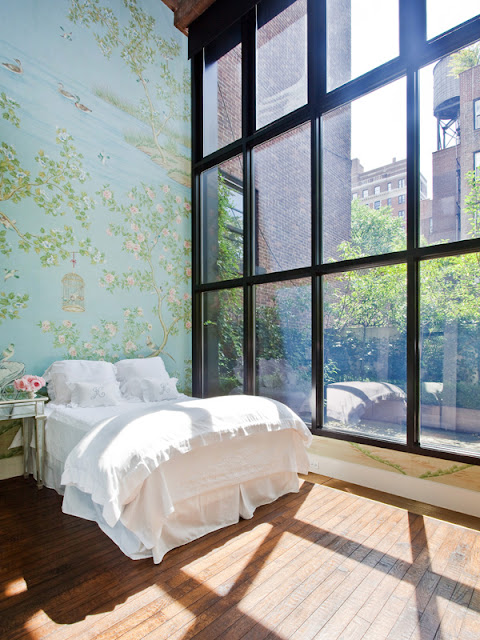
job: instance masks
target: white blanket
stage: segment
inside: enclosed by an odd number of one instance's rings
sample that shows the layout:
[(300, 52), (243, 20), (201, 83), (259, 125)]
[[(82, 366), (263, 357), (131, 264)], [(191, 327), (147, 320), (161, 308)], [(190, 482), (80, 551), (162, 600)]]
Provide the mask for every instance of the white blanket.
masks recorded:
[(134, 405), (121, 415), (102, 419), (74, 448), (67, 457), (61, 484), (73, 486), (92, 497), (93, 502), (100, 506), (102, 515), (108, 526), (114, 527), (120, 519), (125, 506), (137, 496), (146, 478), (164, 463), (182, 454), (216, 443), (224, 442), (249, 435), (284, 430), (295, 430), (307, 447), (313, 438), (303, 421), (291, 410), (283, 404), (270, 399), (251, 396), (227, 396), (207, 399), (187, 399), (159, 405), (140, 406)]

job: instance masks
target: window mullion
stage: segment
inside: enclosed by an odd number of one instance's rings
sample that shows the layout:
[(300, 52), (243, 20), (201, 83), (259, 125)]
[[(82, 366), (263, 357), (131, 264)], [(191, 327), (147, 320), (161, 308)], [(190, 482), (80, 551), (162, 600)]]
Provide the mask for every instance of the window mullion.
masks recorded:
[(410, 69), (407, 73), (407, 245), (407, 255), (410, 256), (407, 263), (407, 343), (406, 347), (407, 367), (407, 448), (413, 448), (419, 445), (419, 412), (420, 400), (419, 393), (420, 389), (419, 376), (420, 372), (419, 363), (419, 261), (412, 257), (419, 244), (420, 196), (420, 151), (419, 136), (420, 132), (418, 78), (418, 72)]

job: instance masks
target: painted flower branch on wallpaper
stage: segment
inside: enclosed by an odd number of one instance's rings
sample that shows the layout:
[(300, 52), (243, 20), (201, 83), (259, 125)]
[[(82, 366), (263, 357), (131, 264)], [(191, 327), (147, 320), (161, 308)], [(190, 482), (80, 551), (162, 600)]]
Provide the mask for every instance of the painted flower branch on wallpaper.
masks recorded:
[[(170, 64), (180, 53), (180, 47), (173, 38), (168, 39), (161, 36), (154, 18), (141, 9), (135, 0), (124, 0), (123, 4), (129, 12), (129, 21), (124, 25), (110, 8), (100, 6), (97, 0), (73, 0), (68, 18), (75, 24), (81, 24), (89, 28), (99, 28), (92, 34), (104, 57), (110, 58), (115, 50), (119, 51), (122, 60), (142, 88), (144, 96), (137, 104), (132, 104), (105, 88), (96, 87), (96, 95), (148, 125), (150, 136), (137, 132), (125, 132), (125, 140), (151, 157), (152, 161), (167, 169), (168, 176), (186, 186), (190, 186), (190, 172), (189, 157), (179, 150), (179, 143), (190, 145), (189, 137), (180, 136), (173, 125), (177, 122), (188, 123), (190, 118), (189, 102), (190, 82), (188, 66), (179, 74), (173, 71)], [(155, 68), (155, 83), (149, 78), (151, 68)]]
[(68, 321), (57, 323), (45, 320), (39, 324), (43, 331), (54, 335), (54, 346), (66, 349), (70, 357), (92, 358), (96, 355), (103, 358), (115, 360), (122, 353), (132, 356), (139, 352), (148, 351), (148, 357), (162, 354), (171, 356), (166, 349), (169, 336), (178, 335), (180, 325), (187, 333), (191, 328), (191, 241), (185, 239), (181, 232), (189, 218), (191, 206), (188, 200), (172, 193), (168, 185), (161, 186), (159, 198), (151, 186), (143, 184), (140, 188), (134, 187), (127, 195), (124, 204), (117, 200), (108, 184), (98, 193), (111, 215), (105, 234), (121, 239), (121, 249), (128, 256), (138, 262), (138, 268), (129, 267), (123, 271), (104, 268), (98, 284), (111, 294), (121, 290), (131, 293), (135, 290), (152, 295), (154, 303), (147, 315), (142, 307), (123, 307), (123, 322), (101, 320), (99, 324), (91, 327), (89, 340), (82, 341), (80, 333), (75, 323)]
[[(78, 238), (71, 224), (49, 229), (42, 226), (34, 230), (25, 221), (16, 219), (10, 211), (23, 212), (24, 200), (30, 199), (44, 214), (56, 217), (68, 215), (69, 221), (73, 218), (79, 222), (78, 229), (88, 230), (90, 223), (87, 212), (94, 207), (94, 202), (85, 191), (78, 188), (89, 178), (82, 165), (82, 155), (75, 149), (72, 136), (64, 129), (58, 127), (55, 142), (58, 147), (57, 158), (50, 158), (43, 149), (38, 150), (34, 158), (37, 168), (36, 174), (24, 168), (13, 144), (2, 141), (0, 159), (0, 201), (2, 205), (0, 212), (0, 253), (10, 259), (15, 244), (18, 249), (27, 253), (31, 250), (38, 254), (42, 267), (56, 266), (61, 261), (69, 259), (73, 245), (77, 245), (80, 254), (89, 257), (92, 263), (102, 263), (105, 255), (93, 246), (92, 240), (88, 237)], [(7, 318), (14, 319), (20, 317), (19, 310), (28, 307), (29, 294), (1, 291), (0, 296), (0, 323)], [(17, 112), (21, 108), (18, 103), (2, 92), (0, 103), (3, 118), (15, 127), (20, 128), (20, 118)], [(9, 281), (9, 274), (17, 274), (10, 264), (5, 270), (4, 281)], [(8, 213), (4, 203), (8, 203)]]
[[(0, 94), (0, 113), (11, 133), (0, 143), (0, 251), (9, 262), (4, 270), (4, 291), (0, 292), (0, 322), (18, 321), (18, 330), (8, 323), (8, 339), (14, 348), (30, 319), (22, 312), (30, 304), (32, 280), (26, 278), (21, 253), (37, 255), (40, 267), (61, 267), (75, 261), (76, 254), (87, 258), (94, 270), (56, 275), (59, 305), (36, 311), (35, 323), (44, 337), (41, 350), (51, 358), (117, 359), (123, 357), (168, 355), (188, 389), (191, 318), (191, 263), (189, 183), (189, 70), (185, 52), (172, 25), (161, 22), (165, 9), (148, 0), (123, 0), (114, 11), (95, 0), (72, 0), (65, 10), (73, 28), (68, 37), (51, 43), (58, 55), (47, 61), (38, 57), (30, 38), (12, 41), (12, 47), (21, 47), (22, 69), (14, 74), (3, 64), (7, 91)], [(83, 62), (76, 66), (62, 65), (62, 47), (84, 46), (92, 35), (99, 49), (93, 48), (93, 57), (107, 62), (98, 73), (89, 73), (86, 88)], [(61, 283), (71, 276), (81, 283), (81, 305), (65, 304), (65, 287), (61, 296)], [(118, 80), (115, 90), (102, 84), (111, 71)], [(35, 286), (51, 288), (52, 278), (47, 281), (39, 271)], [(32, 38), (47, 39), (49, 26), (45, 24)], [(33, 127), (40, 117), (42, 143), (33, 147), (39, 135)], [(52, 127), (52, 119), (43, 117), (50, 109), (61, 126)], [(138, 166), (134, 173), (144, 179), (120, 180)], [(97, 309), (87, 302), (95, 297), (103, 302)], [(51, 225), (47, 218), (64, 219), (64, 224)], [(28, 100), (35, 86), (36, 106)], [(95, 96), (106, 105), (107, 111), (94, 101)], [(16, 128), (23, 134), (18, 140), (12, 133)], [(120, 173), (107, 170), (109, 165), (120, 168)], [(97, 139), (105, 145), (98, 154)], [(111, 295), (113, 305), (103, 303)], [(110, 113), (116, 124), (110, 127)], [(171, 337), (178, 336), (172, 348)], [(131, 122), (139, 124), (133, 131)]]

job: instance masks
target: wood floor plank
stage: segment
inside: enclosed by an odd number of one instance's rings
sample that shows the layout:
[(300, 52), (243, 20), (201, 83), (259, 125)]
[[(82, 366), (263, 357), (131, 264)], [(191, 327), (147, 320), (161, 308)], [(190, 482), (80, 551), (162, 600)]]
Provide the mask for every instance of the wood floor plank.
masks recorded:
[[(426, 587), (429, 583), (428, 576), (428, 570), (433, 559), (437, 553), (444, 557), (455, 548), (457, 542), (455, 538), (449, 534), (450, 530), (447, 525), (441, 525), (430, 540), (428, 536), (420, 534), (420, 540), (424, 542), (422, 550), (402, 577), (401, 581), (396, 580), (390, 596), (384, 604), (383, 609), (376, 617), (375, 621), (364, 636), (365, 640), (377, 640), (378, 637), (387, 638), (404, 610), (411, 597), (416, 591), (421, 589), (419, 585), (423, 577), (427, 574)], [(425, 543), (428, 538), (428, 545)]]
[[(301, 540), (294, 549), (302, 550), (300, 554), (290, 558), (281, 558), (281, 565), (277, 558), (272, 558), (268, 568), (262, 572), (263, 582), (259, 576), (248, 592), (241, 598), (241, 609), (237, 605), (239, 600), (237, 591), (233, 590), (230, 595), (233, 606), (215, 626), (209, 625), (200, 635), (198, 627), (190, 636), (197, 638), (212, 638), (221, 636), (216, 634), (219, 629), (227, 631), (232, 640), (242, 637), (256, 625), (256, 621), (261, 620), (261, 624), (256, 626), (262, 630), (257, 629), (253, 633), (267, 635), (271, 629), (267, 619), (267, 614), (279, 601), (283, 601), (283, 596), (293, 591), (310, 578), (319, 567), (325, 567), (329, 562), (335, 550), (332, 545), (338, 541), (337, 551), (346, 541), (341, 539), (332, 532), (336, 526), (332, 521), (327, 523), (330, 533), (319, 536), (315, 529), (311, 530), (308, 537)], [(350, 524), (346, 518), (343, 527), (356, 526), (361, 518), (373, 519), (374, 512), (369, 505), (365, 505), (364, 511), (360, 510), (355, 514), (350, 514)], [(313, 541), (318, 547), (317, 552), (312, 552), (310, 546)], [(254, 616), (249, 614), (254, 611)], [(216, 617), (219, 611), (215, 611)]]
[[(189, 576), (184, 569), (185, 563), (181, 563), (173, 567), (167, 567), (167, 562), (165, 565), (167, 568), (160, 572), (156, 583), (161, 586), (161, 595), (162, 605), (166, 606), (170, 603), (175, 602), (182, 596), (186, 595), (190, 591), (197, 587), (200, 581), (196, 578), (192, 580), (190, 585), (185, 583), (188, 582)], [(237, 556), (232, 550), (232, 545), (226, 545), (228, 546), (215, 554), (218, 559), (216, 580), (224, 579), (226, 571), (234, 572), (236, 568), (231, 566)], [(240, 559), (239, 563), (241, 567), (241, 554), (245, 555), (253, 545), (258, 544), (259, 531), (257, 530), (262, 526), (257, 526), (239, 539), (242, 546), (239, 555)], [(128, 622), (121, 622), (119, 619), (119, 626), (105, 631), (104, 637), (116, 637), (120, 632), (125, 633), (128, 629), (128, 625), (136, 627), (136, 623), (133, 619)], [(190, 571), (195, 570), (195, 576), (201, 576), (201, 563), (204, 561), (208, 563), (208, 560), (201, 557), (196, 559), (192, 565), (186, 565)], [(280, 536), (284, 527), (281, 526), (281, 520), (278, 518), (269, 522), (269, 526), (264, 531), (274, 526), (276, 532), (276, 536)], [(180, 581), (175, 592), (170, 585), (172, 575), (184, 575), (184, 580)], [(151, 603), (152, 598), (148, 594), (144, 594), (144, 599), (146, 602), (136, 604), (141, 604), (147, 607), (156, 606), (155, 603)], [(138, 612), (137, 617), (150, 617), (148, 607), (142, 613)], [(292, 507), (292, 515), (299, 512), (299, 503), (295, 503)], [(304, 511), (309, 514), (313, 508), (318, 510), (318, 506), (313, 503)], [(337, 497), (333, 496), (331, 501), (327, 500), (325, 504), (329, 504), (335, 500), (337, 502), (341, 500), (342, 496)], [(224, 572), (219, 572), (220, 564), (224, 567)], [(88, 630), (85, 635), (80, 637), (91, 637)], [(159, 596), (158, 592), (153, 599), (158, 599)], [(232, 543), (235, 544), (235, 537), (232, 537)], [(169, 554), (165, 560), (174, 556)], [(165, 564), (162, 561), (161, 568)], [(288, 514), (288, 509), (284, 512)], [(171, 590), (171, 595), (167, 595)], [(168, 596), (169, 600), (164, 600)], [(288, 526), (287, 520), (285, 525)], [(161, 603), (157, 601), (157, 605)]]
[(168, 553), (158, 566), (149, 559), (131, 562), (94, 524), (61, 513), (61, 497), (49, 490), (38, 491), (33, 483), (22, 478), (0, 482), (0, 640), (230, 640), (447, 640), (480, 640), (480, 537), (475, 520), (465, 527), (466, 517), (453, 524), (457, 515), (367, 489), (362, 495), (360, 487), (321, 476), (313, 484), (304, 480), (299, 491), (258, 509), (253, 518), (228, 527)]
[[(289, 533), (288, 528), (284, 532), (275, 529), (266, 539), (260, 542), (258, 550), (247, 565), (234, 574), (229, 576), (226, 581), (220, 582), (219, 578), (226, 577), (221, 573), (215, 576), (213, 580), (209, 580), (207, 587), (197, 582), (196, 578), (190, 578), (194, 588), (180, 596), (176, 596), (170, 606), (168, 619), (164, 621), (154, 617), (142, 624), (142, 630), (149, 634), (153, 632), (157, 637), (173, 639), (177, 631), (192, 621), (196, 619), (195, 632), (205, 623), (209, 621), (209, 614), (203, 617), (202, 613), (214, 607), (218, 615), (220, 602), (223, 598), (223, 594), (228, 594), (235, 598), (235, 605), (245, 594), (244, 585), (248, 586), (253, 581), (267, 561), (269, 561), (268, 569), (262, 573), (263, 577), (274, 570), (276, 558), (282, 556), (286, 552), (295, 554), (299, 553), (301, 539), (297, 540), (294, 536), (281, 536), (278, 534)], [(301, 520), (296, 520), (296, 529), (301, 530), (304, 525)], [(177, 610), (178, 598), (182, 603), (185, 610)], [(131, 638), (140, 637), (137, 630), (132, 631)], [(317, 518), (325, 517), (321, 507)], [(282, 567), (287, 561), (287, 557), (282, 557)], [(335, 513), (339, 510), (334, 506), (330, 509)], [(339, 495), (340, 510), (343, 500)], [(244, 598), (241, 606), (246, 606)], [(125, 635), (126, 640), (131, 636)], [(295, 529), (295, 524), (290, 529)]]
[[(324, 583), (326, 587), (325, 594), (329, 588), (332, 576), (336, 583), (335, 592), (338, 598), (342, 597), (346, 598), (345, 591), (346, 581), (350, 588), (354, 590), (356, 577), (353, 572), (369, 571), (368, 565), (370, 561), (363, 561), (354, 560), (356, 554), (361, 550), (365, 552), (365, 558), (370, 555), (369, 551), (363, 543), (367, 540), (377, 548), (371, 552), (382, 556), (382, 552), (378, 550), (383, 539), (384, 541), (394, 530), (400, 536), (405, 526), (401, 524), (402, 514), (393, 510), (386, 519), (373, 518), (362, 530), (364, 536), (362, 540), (355, 536), (355, 541), (358, 545), (356, 550), (337, 567)], [(310, 617), (309, 613), (315, 596), (312, 591), (312, 587), (318, 584), (319, 580), (316, 571), (309, 582), (304, 582), (298, 590), (290, 589), (290, 594), (286, 591), (281, 603), (277, 603), (274, 610), (265, 618), (273, 632), (282, 636), (293, 636), (296, 632), (296, 627), (301, 626), (301, 619)], [(320, 629), (322, 625), (314, 624), (313, 637)], [(250, 640), (258, 635), (253, 629)], [(320, 598), (313, 606), (314, 608), (321, 604)], [(344, 628), (351, 618), (347, 619), (342, 626)], [(299, 615), (292, 616), (293, 610)], [(269, 637), (268, 632), (266, 635), (261, 637)], [(335, 609), (339, 608), (337, 602)], [(353, 571), (349, 568), (354, 567)]]
[[(352, 512), (349, 508), (346, 513), (343, 509), (330, 520), (324, 517), (317, 521), (312, 521), (307, 536), (303, 537), (302, 545), (296, 544), (294, 552), (280, 559), (272, 558), (269, 564), (262, 573), (263, 582), (258, 578), (252, 589), (241, 599), (241, 608), (237, 607), (238, 595), (235, 589), (231, 591), (222, 606), (222, 616), (201, 631), (197, 628), (195, 638), (206, 640), (222, 637), (226, 629), (233, 640), (248, 631), (263, 614), (262, 606), (264, 601), (268, 604), (273, 596), (275, 603), (281, 599), (275, 600), (278, 585), (285, 582), (289, 576), (285, 571), (288, 566), (296, 573), (299, 563), (302, 571), (307, 575), (313, 570), (323, 566), (326, 572), (334, 570), (335, 566), (332, 562), (332, 557), (343, 546), (353, 542), (335, 535), (335, 531), (340, 525), (346, 533), (350, 527), (355, 527), (367, 515), (371, 519), (375, 512), (371, 505), (365, 504), (362, 509)], [(300, 572), (297, 577), (300, 582), (305, 581)], [(256, 618), (248, 615), (255, 608)], [(311, 549), (311, 543), (316, 544), (316, 550)], [(302, 555), (297, 554), (299, 549)]]
[[(179, 565), (183, 564), (181, 554), (169, 554), (165, 560), (161, 565), (161, 569), (157, 570), (151, 561), (142, 561), (143, 563), (148, 562), (153, 572), (151, 575), (164, 585), (168, 584), (168, 579), (173, 575), (179, 575)], [(288, 518), (289, 513), (292, 515), (298, 512), (299, 507), (303, 507), (301, 495), (297, 500), (292, 501), (288, 500), (285, 501), (285, 508), (282, 514), (282, 518)], [(142, 606), (150, 606), (152, 601), (159, 597), (159, 593), (155, 592), (153, 596), (144, 593), (143, 597)], [(123, 562), (118, 565), (120, 572), (118, 576), (118, 585), (124, 577), (125, 563)], [(208, 562), (208, 553), (206, 558), (200, 556), (194, 560), (193, 565), (198, 570), (196, 563), (204, 561)], [(277, 514), (277, 510), (270, 510), (264, 509), (265, 517), (266, 520), (271, 520), (268, 516), (268, 511), (273, 515)], [(232, 549), (227, 545), (228, 549), (225, 549), (225, 554), (231, 561), (232, 555)], [(254, 543), (258, 534), (253, 530), (248, 534)], [(117, 594), (115, 589), (110, 589), (108, 596), (115, 598)], [(135, 588), (135, 575), (129, 582), (130, 588)], [(150, 575), (144, 571), (140, 573), (143, 580)], [(48, 628), (45, 628), (42, 633), (37, 634), (38, 639), (43, 637)], [(71, 637), (63, 633), (59, 633), (54, 637)], [(176, 562), (173, 566), (169, 566), (168, 560)], [(281, 518), (277, 517), (273, 522), (278, 524)], [(242, 538), (241, 544), (245, 544), (245, 538)], [(137, 601), (137, 608), (140, 608), (140, 601)], [(310, 509), (315, 508), (315, 504), (311, 504)], [(76, 634), (78, 635), (80, 629), (76, 628)], [(230, 542), (235, 542), (234, 536)], [(115, 565), (111, 570), (115, 571)], [(220, 556), (217, 551), (216, 556)], [(130, 562), (130, 564), (137, 565)]]

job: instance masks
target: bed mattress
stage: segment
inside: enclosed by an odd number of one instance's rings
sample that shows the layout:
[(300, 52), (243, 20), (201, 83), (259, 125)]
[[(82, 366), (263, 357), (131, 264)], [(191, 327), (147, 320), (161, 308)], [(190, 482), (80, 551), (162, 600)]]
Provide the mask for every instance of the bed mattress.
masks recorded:
[[(46, 433), (46, 485), (64, 493), (63, 512), (95, 521), (126, 555), (134, 559), (150, 557), (159, 563), (168, 550), (195, 539), (209, 532), (252, 516), (255, 508), (299, 488), (298, 473), (308, 473), (306, 447), (312, 438), (302, 421), (285, 406), (266, 399), (256, 399), (250, 410), (241, 407), (246, 397), (236, 396), (214, 406), (208, 401), (185, 397), (175, 402), (126, 404), (94, 409), (76, 409), (50, 405)], [(209, 402), (210, 411), (205, 411), (205, 402)], [(110, 457), (115, 458), (115, 466), (110, 465)]]

